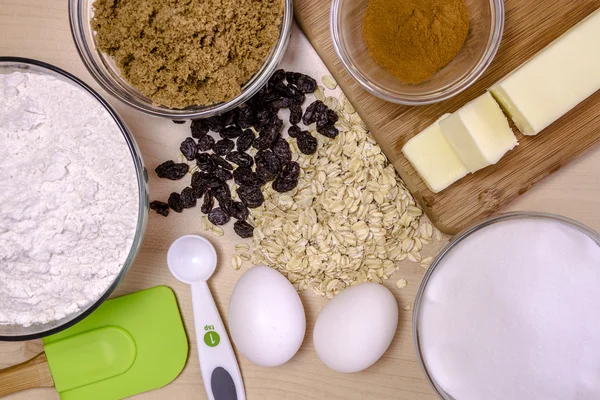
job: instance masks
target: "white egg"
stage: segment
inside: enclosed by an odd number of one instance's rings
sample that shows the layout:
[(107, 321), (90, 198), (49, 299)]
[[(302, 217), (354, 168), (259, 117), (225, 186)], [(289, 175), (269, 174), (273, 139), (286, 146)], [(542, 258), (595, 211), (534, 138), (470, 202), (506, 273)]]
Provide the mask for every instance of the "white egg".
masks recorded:
[(256, 266), (244, 273), (237, 283), (233, 291), (229, 308), (229, 328), (232, 339), (240, 353), (249, 360), (256, 364), (267, 367), (277, 366), (285, 363), (293, 357), (301, 346), (305, 334), (306, 324), (305, 312), (301, 300), (293, 286), (282, 274), (266, 266)]
[(391, 343), (396, 332), (398, 321), (398, 306), (393, 294), (384, 286), (373, 283), (364, 283), (346, 289), (327, 304), (318, 317), (313, 331), (315, 349), (319, 357), (326, 366), (338, 372), (351, 373), (366, 369), (380, 359)]

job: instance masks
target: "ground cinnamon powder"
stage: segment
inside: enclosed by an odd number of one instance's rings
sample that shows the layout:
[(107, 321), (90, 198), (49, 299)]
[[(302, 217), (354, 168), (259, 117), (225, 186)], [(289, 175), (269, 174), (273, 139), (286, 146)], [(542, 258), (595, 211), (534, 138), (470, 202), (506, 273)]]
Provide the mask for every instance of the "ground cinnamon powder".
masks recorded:
[(469, 28), (468, 10), (464, 0), (370, 0), (366, 13), (363, 26), (363, 35), (370, 54), (377, 63), (388, 70), (403, 82), (416, 84), (425, 81), (449, 63), (458, 53), (464, 44)]

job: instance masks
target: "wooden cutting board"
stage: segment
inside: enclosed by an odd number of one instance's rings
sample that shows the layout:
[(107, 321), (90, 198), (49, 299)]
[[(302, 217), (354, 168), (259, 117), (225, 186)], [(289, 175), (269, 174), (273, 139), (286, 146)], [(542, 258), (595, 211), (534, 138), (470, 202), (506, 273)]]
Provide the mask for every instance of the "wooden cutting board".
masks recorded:
[(499, 210), (518, 196), (526, 192), (539, 181), (589, 149), (600, 140), (600, 91), (534, 138), (517, 134), (520, 145), (504, 157), (499, 163), (472, 174), (440, 193), (435, 194), (430, 191), (400, 150), (408, 140), (445, 113), (453, 112), (469, 101), (484, 93), (487, 88), (532, 56), (600, 6), (600, 0), (505, 0), (506, 18), (504, 36), (498, 53), (488, 70), (471, 88), (449, 100), (429, 106), (413, 107), (396, 105), (379, 99), (362, 89), (346, 71), (334, 51), (329, 32), (329, 13), (331, 2), (324, 0), (295, 0), (295, 16), (302, 28), (405, 182), (434, 224), (445, 233), (453, 234)]

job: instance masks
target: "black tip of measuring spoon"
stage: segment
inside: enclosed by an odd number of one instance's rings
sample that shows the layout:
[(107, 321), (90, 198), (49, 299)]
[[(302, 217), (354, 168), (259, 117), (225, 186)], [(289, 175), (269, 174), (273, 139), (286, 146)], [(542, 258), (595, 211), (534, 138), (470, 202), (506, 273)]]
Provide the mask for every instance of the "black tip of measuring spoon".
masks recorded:
[(217, 367), (213, 372), (211, 376), (211, 384), (213, 395), (216, 400), (238, 400), (235, 384), (231, 376), (225, 369), (221, 367)]

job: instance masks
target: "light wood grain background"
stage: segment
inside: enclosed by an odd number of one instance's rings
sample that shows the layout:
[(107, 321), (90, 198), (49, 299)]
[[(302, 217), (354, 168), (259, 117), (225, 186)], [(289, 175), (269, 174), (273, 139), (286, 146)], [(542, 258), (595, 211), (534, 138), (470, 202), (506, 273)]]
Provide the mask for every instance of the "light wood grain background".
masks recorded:
[[(311, 333), (316, 317), (327, 301), (305, 292), (302, 296), (308, 319), (306, 339), (299, 353), (285, 366), (270, 369), (255, 366), (238, 355), (249, 400), (314, 399), (373, 399), (432, 400), (436, 398), (419, 369), (412, 343), (410, 312), (401, 311), (399, 330), (390, 349), (378, 363), (364, 372), (350, 375), (336, 373), (323, 366), (313, 350)], [(121, 295), (161, 284), (169, 285), (176, 292), (191, 344), (189, 361), (182, 375), (171, 384), (161, 389), (140, 395), (135, 399), (205, 399), (197, 357), (188, 288), (171, 277), (165, 263), (167, 248), (174, 239), (183, 234), (203, 233), (199, 227), (199, 210), (188, 210), (182, 214), (166, 218), (151, 214), (143, 248), (134, 265), (114, 295)], [(72, 41), (68, 23), (66, 2), (55, 0), (0, 0), (0, 54), (36, 58), (56, 65), (78, 76), (94, 87), (98, 88), (81, 63)], [(552, 212), (570, 216), (600, 231), (600, 148), (596, 148), (547, 179), (517, 200), (505, 210), (534, 210)], [(186, 127), (146, 116), (125, 107), (110, 97), (105, 96), (121, 114), (138, 141), (148, 170), (176, 154), (180, 141), (187, 135)], [(233, 287), (243, 271), (233, 271), (229, 261), (238, 240), (229, 228), (223, 238), (208, 237), (216, 245), (220, 260), (218, 270), (209, 283), (224, 319)], [(424, 271), (417, 265), (407, 262), (386, 285), (392, 290), (401, 306), (412, 302)], [(40, 341), (23, 343), (0, 343), (0, 368), (24, 361), (42, 350)], [(160, 181), (150, 174), (151, 198), (165, 198), (171, 190), (181, 190), (180, 184)], [(56, 400), (59, 396), (51, 389), (26, 391), (6, 398), (10, 400)], [(405, 277), (409, 282), (408, 287), (402, 290), (394, 288), (394, 281)], [(428, 253), (436, 253), (438, 245), (426, 247)]]
[[(600, 92), (591, 97), (566, 116), (534, 138), (516, 134), (521, 144), (506, 155), (499, 163), (469, 175), (440, 193), (432, 193), (408, 161), (401, 153), (401, 149), (408, 140), (444, 114), (453, 112), (469, 101), (484, 93), (486, 89), (528, 59), (586, 16), (600, 7), (600, 0), (505, 0), (506, 20), (503, 40), (497, 55), (488, 69), (475, 84), (461, 94), (439, 104), (417, 107), (400, 106), (378, 99), (364, 91), (348, 74), (335, 54), (330, 37), (329, 22), (330, 1), (295, 0), (296, 14), (303, 29), (367, 124), (378, 141), (432, 221), (443, 231), (452, 234), (497, 211), (528, 190), (540, 180), (556, 171), (600, 141)], [(487, 34), (477, 29), (483, 14), (481, 5), (488, 2), (479, 0), (466, 0), (472, 19), (467, 43), (477, 42), (477, 33)], [(365, 1), (346, 1), (347, 7), (353, 7), (357, 18)], [(466, 44), (456, 59), (472, 57), (472, 46)], [(353, 46), (361, 46), (360, 34), (351, 40)], [(360, 29), (360, 19), (355, 25)]]

